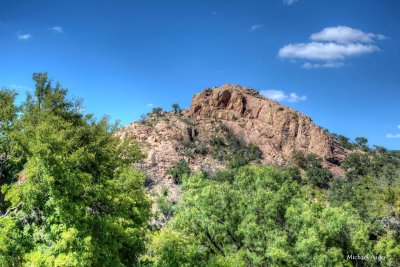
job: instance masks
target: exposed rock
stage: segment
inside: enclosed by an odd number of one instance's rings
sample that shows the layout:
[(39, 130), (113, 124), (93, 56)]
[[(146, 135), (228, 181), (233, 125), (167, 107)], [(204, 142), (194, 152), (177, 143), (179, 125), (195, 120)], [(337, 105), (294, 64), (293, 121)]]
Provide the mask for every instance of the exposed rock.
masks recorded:
[(399, 231), (400, 229), (400, 220), (394, 217), (383, 217), (381, 220), (381, 222), (384, 228), (395, 229), (393, 230)]
[(220, 121), (230, 128), (234, 134), (244, 139), (246, 143), (251, 143), (259, 146), (264, 155), (263, 162), (267, 164), (285, 164), (295, 151), (301, 151), (305, 153), (314, 153), (325, 159), (324, 165), (339, 175), (341, 171), (336, 167), (346, 158), (346, 152), (335, 139), (330, 136), (326, 131), (314, 124), (310, 118), (296, 111), (264, 97), (254, 90), (235, 85), (225, 85), (212, 90), (208, 89), (194, 96), (190, 109), (184, 112), (184, 115), (194, 120), (196, 125), (201, 125), (207, 131), (211, 130), (211, 125), (207, 122), (210, 120)]
[(255, 90), (235, 85), (224, 85), (218, 88), (204, 90), (193, 97), (191, 107), (180, 115), (172, 113), (161, 114), (160, 116), (152, 116), (144, 122), (135, 122), (122, 129), (119, 134), (121, 137), (134, 136), (142, 146), (147, 155), (146, 159), (136, 166), (145, 171), (149, 178), (149, 188), (158, 193), (162, 188), (166, 188), (170, 191), (169, 198), (174, 201), (178, 200), (180, 192), (179, 186), (175, 185), (172, 178), (167, 174), (167, 170), (183, 157), (193, 170), (207, 169), (212, 172), (225, 166), (214, 159), (210, 155), (186, 154), (187, 150), (183, 144), (196, 140), (208, 140), (213, 136), (218, 135), (218, 126), (223, 125), (246, 143), (257, 145), (263, 153), (262, 164), (286, 165), (295, 151), (301, 151), (306, 154), (315, 153), (324, 159), (323, 166), (329, 169), (335, 174), (340, 176), (341, 172), (338, 166), (346, 156), (346, 150), (341, 147), (336, 139), (332, 138), (326, 131), (314, 124), (310, 118), (294, 110), (264, 97)]

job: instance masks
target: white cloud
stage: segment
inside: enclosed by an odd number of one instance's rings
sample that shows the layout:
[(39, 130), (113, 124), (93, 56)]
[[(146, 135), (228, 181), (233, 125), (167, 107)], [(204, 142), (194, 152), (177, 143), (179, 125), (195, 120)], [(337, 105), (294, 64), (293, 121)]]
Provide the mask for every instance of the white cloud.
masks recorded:
[(146, 108), (152, 108), (154, 105), (151, 103), (150, 103), (146, 105)]
[[(298, 59), (307, 61), (303, 63), (302, 67), (306, 69), (327, 68), (339, 68), (346, 65), (343, 61), (350, 57), (363, 55), (380, 51), (379, 47), (371, 43), (377, 40), (382, 40), (386, 37), (380, 34), (365, 33), (360, 30), (344, 26), (339, 26), (337, 27), (329, 27), (322, 30), (321, 32), (315, 33), (310, 36), (311, 42), (305, 43), (294, 43), (283, 46), (278, 52), (279, 57), (291, 61)], [(308, 61), (317, 61), (317, 63), (313, 62)]]
[(252, 25), (249, 30), (251, 32), (253, 32), (263, 27), (263, 24), (255, 24), (257, 25)]
[(306, 43), (290, 44), (285, 46), (280, 49), (278, 54), (282, 58), (295, 58), (311, 60), (331, 61), (336, 60), (342, 60), (347, 57), (370, 53), (374, 52), (379, 50), (379, 48), (373, 45), (367, 45), (356, 43), (344, 44), (340, 44), (331, 42), (327, 43), (312, 42), (310, 43)]
[[(386, 135), (386, 138), (396, 139), (400, 139), (400, 133), (394, 134), (389, 133), (389, 134)], [(396, 128), (399, 129), (400, 129), (400, 125), (397, 125)]]
[(307, 69), (327, 68), (339, 68), (345, 65), (344, 63), (340, 62), (328, 62), (320, 64), (319, 63), (315, 63), (305, 62), (302, 66), (302, 68)]
[(60, 34), (64, 32), (62, 27), (58, 26), (55, 26), (49, 29), (54, 32), (55, 33), (56, 33)]
[(307, 98), (307, 96), (303, 95), (304, 96), (300, 96), (295, 93), (290, 93), (288, 98), (287, 99), (288, 102), (297, 103), (295, 102), (305, 101)]
[(388, 134), (387, 133), (386, 138), (396, 139), (400, 139), (400, 133), (396, 134)]
[(294, 4), (300, 0), (283, 0), (283, 4), (290, 6), (290, 5)]
[(374, 42), (376, 40), (382, 40), (386, 38), (383, 34), (366, 33), (358, 29), (351, 28), (346, 26), (338, 26), (336, 27), (328, 27), (317, 33), (313, 33), (310, 37), (311, 40), (316, 41), (331, 41), (344, 44), (349, 43), (355, 42), (368, 43)]
[(282, 101), (286, 99), (288, 97), (283, 91), (279, 90), (272, 89), (270, 90), (264, 90), (260, 91), (260, 94), (272, 100), (278, 101)]
[(20, 40), (28, 40), (32, 38), (32, 35), (29, 33), (23, 34), (25, 33), (17, 33), (17, 39)]
[(282, 102), (286, 101), (287, 102), (294, 103), (302, 101), (304, 101), (308, 98), (304, 95), (305, 96), (299, 96), (298, 94), (294, 93), (293, 92), (288, 94), (281, 90), (271, 89), (267, 90), (262, 90), (261, 89), (260, 94), (270, 99), (275, 101)]

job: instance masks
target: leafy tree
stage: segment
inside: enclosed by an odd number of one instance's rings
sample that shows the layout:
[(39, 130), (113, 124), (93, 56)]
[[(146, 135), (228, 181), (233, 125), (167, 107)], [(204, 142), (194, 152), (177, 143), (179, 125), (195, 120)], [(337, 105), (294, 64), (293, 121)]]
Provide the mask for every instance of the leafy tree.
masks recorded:
[(366, 154), (357, 153), (353, 153), (349, 155), (348, 155), (344, 162), (341, 164), (341, 168), (346, 172), (346, 176), (350, 179), (356, 179), (364, 176), (368, 174), (370, 165), (370, 159), (368, 155)]
[[(0, 189), (6, 184), (12, 182), (16, 174), (16, 166), (18, 163), (13, 160), (13, 144), (13, 140), (10, 134), (13, 128), (18, 109), (14, 103), (15, 102), (16, 94), (14, 91), (4, 89), (0, 91), (0, 156)], [(5, 212), (4, 198), (4, 194), (0, 192), (0, 212)]]
[(295, 151), (293, 154), (291, 159), (293, 164), (298, 167), (302, 169), (307, 169), (308, 165), (308, 161), (307, 161), (305, 153), (301, 151)]
[(153, 108), (151, 113), (157, 116), (161, 116), (163, 113), (163, 109), (160, 107), (155, 107)]
[(194, 175), (183, 181), (183, 201), (179, 204), (174, 217), (167, 227), (154, 234), (146, 260), (156, 266), (349, 266), (353, 263), (346, 258), (347, 254), (364, 254), (371, 251), (372, 245), (368, 238), (368, 225), (364, 223), (349, 209), (325, 206), (325, 201), (319, 202), (314, 199), (310, 199), (304, 188), (298, 182), (298, 172), (270, 167), (252, 166), (221, 172), (215, 177), (207, 178), (200, 174)]
[(375, 247), (375, 251), (376, 255), (382, 256), (380, 262), (381, 266), (387, 266), (391, 267), (400, 266), (400, 245), (398, 236), (394, 235), (396, 234), (392, 232), (391, 233), (380, 238)]
[(183, 159), (181, 159), (173, 166), (169, 169), (168, 169), (167, 173), (171, 175), (173, 178), (175, 182), (175, 183), (180, 184), (184, 175), (187, 175), (191, 173), (191, 170), (187, 162)]
[(332, 173), (328, 170), (321, 168), (315, 167), (311, 167), (306, 171), (306, 175), (307, 181), (311, 183), (311, 184), (320, 188), (325, 189), (329, 188), (329, 185), (333, 177)]
[(167, 229), (164, 230), (154, 233), (152, 242), (148, 248), (148, 256), (145, 256), (141, 259), (145, 266), (164, 267), (168, 267), (185, 266), (189, 267), (194, 266), (200, 266), (201, 252), (197, 250), (196, 244), (197, 242), (192, 236), (185, 236), (178, 232)]
[(297, 151), (293, 153), (292, 158), (292, 162), (298, 167), (304, 170), (306, 170), (310, 168), (321, 168), (322, 160), (319, 156), (313, 153), (307, 154), (307, 156), (304, 152), (300, 151)]
[(227, 162), (229, 168), (236, 168), (244, 166), (250, 163), (250, 162), (260, 160), (262, 157), (262, 152), (256, 145), (252, 144), (247, 145), (244, 141), (240, 139), (231, 132), (228, 127), (222, 124), (219, 128), (225, 134), (222, 136), (212, 136), (210, 139), (211, 153), (213, 157), (219, 161), (223, 162)]
[(1, 91), (0, 97), (8, 99), (7, 109), (1, 108), (1, 146), (12, 140), (7, 161), (14, 169), (3, 174), (7, 183), (2, 185), (2, 191), (5, 195), (3, 204), (8, 209), (0, 218), (0, 266), (130, 266), (134, 264), (143, 250), (150, 205), (142, 189), (145, 176), (131, 167), (132, 163), (143, 157), (136, 143), (132, 140), (121, 141), (112, 134), (116, 128), (108, 123), (107, 119), (95, 120), (92, 115), (81, 114), (80, 103), (67, 99), (67, 91), (58, 84), (54, 86), (45, 73), (36, 73), (32, 76), (37, 85), (34, 94), (29, 94), (21, 107), (21, 112), (16, 116), (13, 94), (8, 91)]
[(356, 144), (363, 149), (368, 149), (367, 143), (368, 145), (368, 139), (364, 137), (356, 137), (355, 140)]
[(352, 142), (351, 144), (350, 139), (342, 135), (338, 135), (337, 138), (337, 139), (342, 147), (343, 147), (350, 150), (354, 148)]
[(375, 151), (378, 155), (379, 154), (383, 155), (387, 153), (389, 151), (384, 147), (376, 145), (374, 145)]
[(175, 103), (173, 104), (171, 105), (173, 106), (171, 106), (174, 112), (174, 113), (179, 114), (183, 111), (182, 110), (179, 105), (180, 104)]
[(167, 199), (168, 193), (166, 195), (162, 195), (157, 197), (155, 202), (158, 208), (161, 212), (166, 218), (170, 218), (173, 214), (174, 210), (174, 204), (170, 201)]

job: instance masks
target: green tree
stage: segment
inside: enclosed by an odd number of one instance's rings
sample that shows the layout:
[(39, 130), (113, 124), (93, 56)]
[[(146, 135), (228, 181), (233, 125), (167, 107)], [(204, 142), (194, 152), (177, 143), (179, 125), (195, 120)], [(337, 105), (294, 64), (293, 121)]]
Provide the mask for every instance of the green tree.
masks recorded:
[(325, 189), (329, 188), (329, 185), (333, 177), (332, 173), (328, 170), (322, 168), (312, 167), (306, 171), (306, 175), (307, 181), (311, 183), (311, 184), (320, 188)]
[[(3, 185), (2, 190), (5, 194), (4, 203), (8, 210), (0, 217), (0, 266), (133, 266), (143, 251), (150, 204), (142, 188), (145, 177), (141, 172), (131, 167), (132, 163), (143, 157), (134, 140), (121, 141), (113, 135), (116, 128), (108, 123), (106, 118), (97, 121), (90, 115), (81, 114), (80, 103), (67, 99), (67, 91), (58, 84), (53, 86), (46, 73), (36, 73), (32, 76), (36, 83), (35, 94), (29, 95), (21, 107), (21, 113), (14, 119), (11, 129), (2, 133), (1, 139), (12, 139), (12, 144), (10, 162), (20, 162), (24, 164), (13, 164), (20, 168), (5, 175), (8, 183)], [(2, 95), (10, 93), (2, 90)]]
[(322, 158), (317, 155), (313, 153), (307, 154), (301, 151), (297, 151), (293, 153), (292, 158), (292, 163), (296, 165), (298, 167), (304, 170), (306, 170), (310, 168), (321, 168), (322, 160)]
[(363, 149), (367, 149), (368, 148), (367, 143), (368, 145), (368, 139), (364, 137), (356, 137), (355, 140), (356, 144), (361, 148)]
[[(14, 104), (16, 96), (16, 92), (6, 89), (2, 89), (0, 92), (0, 156), (0, 188), (7, 184), (12, 182), (16, 175), (15, 170), (18, 163), (13, 160), (14, 159), (13, 155), (15, 152), (13, 149), (13, 140), (10, 134), (14, 126), (15, 119), (18, 111), (18, 107)], [(0, 213), (5, 211), (6, 206), (4, 204), (4, 195), (0, 190)]]
[(368, 174), (371, 165), (370, 158), (367, 154), (355, 153), (350, 153), (352, 154), (348, 155), (344, 162), (341, 164), (341, 168), (346, 172), (346, 176), (350, 179), (356, 179), (364, 176)]
[(178, 206), (174, 217), (167, 227), (156, 233), (150, 244), (150, 250), (145, 258), (156, 266), (349, 266), (353, 263), (346, 258), (347, 254), (364, 254), (372, 251), (372, 245), (368, 238), (368, 225), (364, 223), (349, 209), (325, 206), (325, 202), (311, 198), (304, 188), (298, 182), (298, 171), (277, 169), (273, 167), (247, 166), (220, 173), (214, 177), (206, 177), (201, 174), (193, 175), (183, 181), (183, 200)]
[(187, 162), (183, 159), (180, 159), (175, 165), (168, 169), (167, 173), (172, 176), (173, 180), (174, 178), (175, 183), (180, 184), (184, 175), (187, 175), (191, 173), (191, 170)]
[(173, 106), (171, 106), (174, 112), (174, 113), (179, 114), (183, 111), (182, 110), (179, 105), (180, 104), (175, 103), (173, 104), (171, 105)]
[(337, 139), (342, 147), (343, 147), (350, 150), (354, 148), (353, 144), (350, 141), (350, 139), (342, 135), (338, 135), (337, 138)]
[(157, 116), (162, 116), (163, 112), (163, 109), (160, 107), (155, 107), (153, 108), (151, 113)]

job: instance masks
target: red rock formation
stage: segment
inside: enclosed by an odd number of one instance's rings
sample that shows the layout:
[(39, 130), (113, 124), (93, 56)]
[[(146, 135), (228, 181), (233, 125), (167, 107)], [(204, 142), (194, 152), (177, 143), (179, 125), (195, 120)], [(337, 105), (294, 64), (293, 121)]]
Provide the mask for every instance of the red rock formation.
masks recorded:
[(346, 156), (346, 152), (335, 139), (330, 136), (326, 131), (314, 124), (310, 118), (296, 111), (264, 97), (254, 90), (235, 85), (225, 85), (218, 88), (203, 90), (201, 93), (194, 95), (190, 109), (184, 113), (188, 117), (194, 119), (196, 125), (204, 123), (206, 119), (212, 119), (220, 121), (230, 128), (233, 133), (242, 138), (247, 142), (259, 146), (264, 156), (263, 163), (278, 164), (285, 164), (295, 151), (301, 151), (307, 154), (314, 153), (326, 160), (326, 166), (333, 168), (335, 172), (338, 172), (334, 165), (343, 161)]
[(207, 142), (213, 136), (221, 134), (217, 127), (223, 125), (246, 143), (257, 145), (263, 153), (262, 164), (269, 164), (284, 165), (290, 162), (293, 153), (300, 150), (306, 154), (315, 153), (324, 159), (323, 166), (329, 169), (335, 174), (341, 176), (341, 171), (338, 166), (346, 156), (346, 150), (341, 147), (336, 139), (332, 138), (326, 131), (314, 124), (310, 118), (292, 109), (264, 97), (254, 90), (235, 85), (225, 85), (218, 88), (204, 90), (193, 97), (191, 107), (180, 115), (173, 113), (154, 114), (142, 122), (135, 122), (125, 127), (118, 133), (122, 138), (126, 136), (134, 136), (147, 154), (147, 158), (137, 166), (146, 172), (149, 178), (148, 185), (151, 191), (159, 191), (163, 188), (169, 189), (169, 199), (176, 202), (179, 198), (180, 189), (166, 171), (183, 157), (194, 171), (205, 168), (212, 171), (223, 168), (223, 164), (214, 159), (211, 155), (200, 155), (187, 150), (184, 145), (185, 141)]

